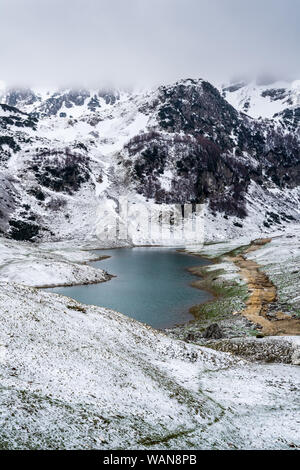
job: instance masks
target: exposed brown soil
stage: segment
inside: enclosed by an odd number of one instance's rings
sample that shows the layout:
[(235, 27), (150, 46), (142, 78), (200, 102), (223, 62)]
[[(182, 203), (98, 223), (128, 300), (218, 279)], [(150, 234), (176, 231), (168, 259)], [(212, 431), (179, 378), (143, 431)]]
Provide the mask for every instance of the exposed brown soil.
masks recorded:
[(300, 335), (300, 320), (292, 317), (280, 311), (273, 313), (272, 317), (268, 315), (270, 304), (276, 302), (277, 298), (277, 291), (276, 287), (268, 277), (267, 275), (259, 270), (260, 266), (254, 261), (247, 259), (245, 255), (260, 248), (264, 244), (271, 242), (272, 239), (259, 239), (252, 242), (250, 246), (244, 250), (243, 254), (238, 255), (230, 258), (240, 270), (241, 275), (248, 285), (250, 292), (250, 296), (246, 303), (246, 307), (239, 314), (243, 315), (252, 322), (261, 326), (263, 335)]

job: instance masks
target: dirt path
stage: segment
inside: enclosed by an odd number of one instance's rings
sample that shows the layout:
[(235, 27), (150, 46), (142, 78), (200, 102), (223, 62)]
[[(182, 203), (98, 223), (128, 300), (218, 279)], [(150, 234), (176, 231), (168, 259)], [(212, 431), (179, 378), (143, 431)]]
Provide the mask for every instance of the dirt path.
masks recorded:
[(250, 246), (241, 254), (230, 258), (240, 270), (241, 275), (248, 285), (250, 292), (250, 296), (246, 303), (246, 308), (239, 313), (247, 318), (254, 323), (261, 325), (263, 334), (268, 335), (300, 335), (300, 320), (292, 318), (288, 315), (280, 311), (276, 312), (272, 316), (268, 316), (269, 306), (277, 300), (277, 291), (276, 287), (268, 277), (267, 275), (259, 270), (260, 266), (255, 261), (247, 259), (245, 255), (260, 248), (263, 245), (272, 241), (270, 239), (260, 239), (252, 242)]

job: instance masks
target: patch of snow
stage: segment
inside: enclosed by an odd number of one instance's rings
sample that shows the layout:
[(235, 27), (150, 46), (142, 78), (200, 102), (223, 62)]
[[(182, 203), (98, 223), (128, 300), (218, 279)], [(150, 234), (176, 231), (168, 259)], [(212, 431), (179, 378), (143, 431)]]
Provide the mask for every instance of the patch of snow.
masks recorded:
[(92, 283), (105, 281), (110, 278), (104, 270), (97, 269), (83, 263), (97, 259), (97, 255), (82, 250), (74, 245), (62, 244), (34, 245), (0, 238), (0, 281), (5, 281), (14, 282), (30, 286), (47, 287)]

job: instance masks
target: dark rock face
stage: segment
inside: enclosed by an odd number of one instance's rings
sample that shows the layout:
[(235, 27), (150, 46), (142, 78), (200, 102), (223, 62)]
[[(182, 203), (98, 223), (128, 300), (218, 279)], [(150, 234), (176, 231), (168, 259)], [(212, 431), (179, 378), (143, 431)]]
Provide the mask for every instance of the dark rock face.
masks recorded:
[(90, 100), (87, 105), (89, 110), (94, 112), (101, 106), (98, 98), (95, 94)]
[(289, 109), (285, 109), (283, 112), (275, 114), (274, 118), (278, 117), (279, 118), (282, 125), (290, 132), (296, 132), (300, 137), (300, 107), (295, 107), (297, 108)]
[[(125, 163), (132, 179), (137, 181), (137, 190), (147, 197), (154, 197), (157, 202), (200, 202), (209, 201), (211, 208), (215, 211), (224, 211), (226, 215), (246, 216), (245, 198), (250, 182), (254, 181), (260, 185), (266, 185), (269, 181), (281, 188), (287, 187), (292, 188), (300, 184), (300, 142), (295, 134), (286, 134), (269, 121), (256, 121), (236, 111), (220, 94), (213, 86), (203, 80), (187, 80), (170, 87), (161, 87), (155, 100), (143, 111), (156, 117), (157, 125), (153, 127), (153, 131), (135, 137), (126, 146), (128, 158)], [(168, 167), (173, 169), (174, 177), (168, 190), (161, 186), (160, 179)]]
[[(13, 152), (18, 152), (21, 148), (19, 145), (12, 136), (0, 135), (0, 162), (2, 162), (6, 161), (10, 158), (11, 154), (10, 150)], [(6, 148), (5, 147), (9, 147), (9, 150)]]
[(32, 90), (28, 89), (17, 89), (13, 88), (9, 90), (6, 96), (6, 103), (10, 106), (18, 107), (22, 108), (22, 106), (31, 105), (37, 102), (38, 100), (37, 96), (35, 94)]
[(287, 97), (289, 94), (287, 90), (283, 88), (279, 89), (270, 89), (264, 90), (261, 94), (262, 97), (268, 97), (272, 100), (270, 101), (276, 101), (281, 100)]
[(41, 116), (53, 116), (58, 115), (63, 107), (67, 108), (70, 112), (70, 116), (72, 113), (72, 108), (78, 106), (83, 106), (86, 100), (90, 98), (87, 104), (88, 109), (93, 112), (101, 107), (99, 98), (103, 98), (106, 103), (112, 105), (120, 98), (119, 93), (111, 90), (100, 90), (97, 95), (91, 96), (89, 90), (83, 89), (76, 90), (72, 90), (57, 92), (53, 94), (43, 103), (38, 107), (38, 111)]
[(98, 91), (98, 96), (104, 99), (106, 104), (114, 105), (120, 98), (120, 97), (119, 93), (113, 90), (109, 90), (103, 89)]
[(223, 336), (222, 332), (220, 328), (217, 323), (213, 323), (206, 329), (203, 335), (204, 338), (209, 339), (221, 339)]
[(239, 123), (239, 115), (237, 111), (222, 98), (216, 88), (204, 81), (189, 80), (184, 83), (180, 83), (172, 87), (161, 87), (159, 94), (159, 103), (157, 111), (159, 123), (162, 129), (172, 133), (177, 133), (184, 132), (196, 136), (204, 136), (207, 134), (212, 137), (212, 128), (215, 130), (214, 143), (221, 146), (224, 149), (233, 145), (229, 137), (231, 133)]
[(4, 130), (9, 128), (9, 126), (15, 126), (20, 128), (24, 128), (29, 127), (35, 130), (38, 121), (37, 118), (29, 114), (22, 112), (16, 108), (5, 104), (0, 104), (0, 108), (5, 114), (0, 117), (0, 129)]
[[(55, 217), (55, 212), (62, 210), (66, 203), (65, 194), (72, 195), (81, 188), (82, 184), (90, 180), (89, 158), (71, 149), (56, 151), (45, 149), (27, 160), (22, 173), (17, 174), (19, 178), (23, 178), (30, 181), (26, 190), (27, 204), (21, 202), (25, 200), (17, 191), (12, 178), (11, 182), (8, 174), (0, 172), (0, 232), (11, 238), (21, 241), (36, 241), (47, 232), (49, 237), (55, 235), (44, 225), (45, 221), (41, 217), (31, 206), (30, 200), (34, 201), (33, 208), (37, 203), (42, 209)], [(57, 197), (53, 196), (49, 190), (57, 192)]]
[(42, 189), (38, 187), (34, 187), (29, 190), (29, 194), (33, 195), (36, 199), (40, 201), (44, 201), (45, 199), (45, 194), (42, 190)]
[[(133, 174), (132, 178), (140, 182), (138, 186), (138, 191), (150, 198), (154, 196), (157, 201), (168, 203), (203, 202), (209, 199), (212, 207), (221, 208), (228, 214), (239, 214), (242, 218), (245, 214), (243, 194), (249, 181), (242, 178), (248, 175), (242, 172), (238, 173), (238, 161), (222, 158), (220, 148), (212, 142), (205, 138), (200, 136), (196, 138), (176, 134), (173, 139), (159, 135), (155, 136), (144, 134), (140, 139), (138, 145), (140, 149), (139, 157), (132, 166), (129, 161), (128, 165)], [(165, 172), (166, 164), (170, 159), (173, 163), (175, 174), (170, 190), (166, 191), (160, 186), (159, 177)], [(128, 145), (129, 154), (135, 153), (138, 138)]]
[(35, 237), (38, 235), (39, 231), (39, 227), (37, 224), (22, 220), (11, 220), (9, 221), (10, 227), (9, 233), (11, 237), (12, 238), (19, 241), (34, 241)]
[[(65, 152), (49, 150), (48, 149), (34, 156), (28, 168), (33, 172), (38, 183), (43, 187), (59, 192), (71, 194), (80, 189), (81, 185), (90, 179), (90, 175), (88, 163), (89, 163), (88, 157), (85, 157), (77, 153), (66, 150)], [(41, 198), (41, 191), (35, 194), (37, 198)]]
[(11, 215), (15, 210), (20, 201), (19, 195), (14, 184), (13, 178), (9, 178), (5, 173), (0, 172), (0, 233), (6, 233), (9, 227), (8, 221)]
[(88, 90), (80, 89), (82, 90), (71, 90), (67, 92), (55, 93), (50, 97), (40, 106), (39, 111), (42, 116), (50, 116), (57, 115), (63, 106), (70, 109), (74, 106), (82, 106), (87, 98), (91, 95)]

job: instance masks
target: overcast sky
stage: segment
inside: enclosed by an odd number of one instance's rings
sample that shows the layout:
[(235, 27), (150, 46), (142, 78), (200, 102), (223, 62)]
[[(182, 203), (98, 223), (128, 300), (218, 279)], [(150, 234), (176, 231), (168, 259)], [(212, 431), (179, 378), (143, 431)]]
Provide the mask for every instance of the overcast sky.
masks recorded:
[(300, 0), (0, 0), (0, 78), (10, 84), (57, 85), (82, 84), (86, 86), (109, 83), (121, 86), (131, 85), (146, 86), (187, 77), (201, 77), (214, 81), (226, 81), (232, 76), (248, 74), (254, 75), (261, 71), (300, 78), (299, 52), (300, 36)]

